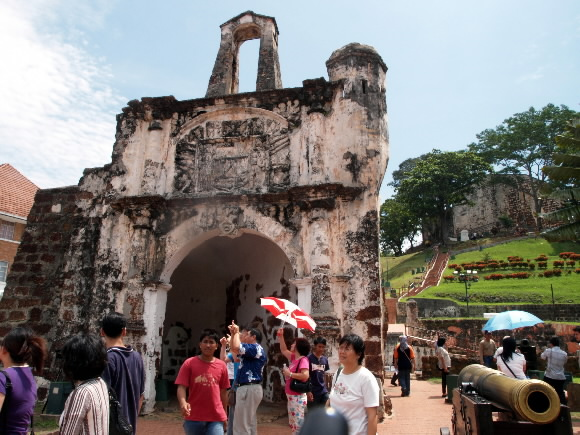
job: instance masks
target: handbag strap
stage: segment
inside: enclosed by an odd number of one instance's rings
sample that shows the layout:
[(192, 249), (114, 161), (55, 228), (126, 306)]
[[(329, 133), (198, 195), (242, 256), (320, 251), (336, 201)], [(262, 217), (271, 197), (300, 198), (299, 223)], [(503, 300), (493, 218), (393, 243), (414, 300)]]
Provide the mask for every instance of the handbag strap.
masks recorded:
[(296, 369), (295, 373), (299, 373), (300, 360), (304, 359), (302, 358), (307, 358), (309, 365), (309, 374), (311, 371), (311, 365), (310, 361), (307, 357), (303, 356), (298, 360), (297, 366), (296, 364)]
[(517, 379), (517, 377), (513, 371), (509, 366), (502, 353), (500, 356), (505, 365), (516, 379)]
[(333, 380), (332, 387), (335, 385), (341, 372), (342, 372), (343, 368), (344, 367), (340, 366), (337, 371), (335, 375)]
[[(410, 358), (405, 351), (406, 350), (402, 350), (399, 345), (398, 350), (399, 352), (404, 354), (410, 363), (412, 364), (412, 362)], [(410, 349), (410, 346), (406, 347), (409, 349)]]
[[(304, 356), (302, 356), (298, 361), (298, 362), (296, 365), (296, 371), (293, 373), (301, 373), (298, 371), (300, 368), (300, 361), (303, 359), (301, 358), (306, 358), (308, 361), (308, 378), (310, 378), (310, 374), (312, 371), (312, 365), (309, 360), (308, 357)], [(306, 382), (305, 380), (304, 382)]]

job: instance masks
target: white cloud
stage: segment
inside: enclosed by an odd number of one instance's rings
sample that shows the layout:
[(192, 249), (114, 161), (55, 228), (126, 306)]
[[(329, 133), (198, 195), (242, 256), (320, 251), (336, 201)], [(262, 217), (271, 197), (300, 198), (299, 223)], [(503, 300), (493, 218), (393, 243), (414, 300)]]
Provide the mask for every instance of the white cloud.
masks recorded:
[[(70, 9), (69, 5), (54, 1), (22, 2), (18, 0), (2, 1), (0, 8), (0, 32), (2, 65), (0, 72), (0, 163), (9, 162), (41, 188), (45, 188), (77, 184), (84, 168), (104, 165), (109, 162), (114, 140), (115, 126), (115, 114), (126, 101), (111, 88), (112, 77), (109, 66), (86, 51), (84, 39), (79, 31), (55, 27), (57, 16), (60, 20), (67, 14), (70, 19), (80, 12), (83, 17), (91, 16), (91, 11)], [(97, 7), (92, 15), (99, 18), (103, 14)], [(70, 39), (71, 32), (76, 34), (75, 39)]]
[(539, 66), (536, 70), (530, 73), (526, 74), (524, 74), (516, 78), (515, 83), (520, 84), (526, 82), (536, 81), (541, 79), (544, 78), (544, 68)]

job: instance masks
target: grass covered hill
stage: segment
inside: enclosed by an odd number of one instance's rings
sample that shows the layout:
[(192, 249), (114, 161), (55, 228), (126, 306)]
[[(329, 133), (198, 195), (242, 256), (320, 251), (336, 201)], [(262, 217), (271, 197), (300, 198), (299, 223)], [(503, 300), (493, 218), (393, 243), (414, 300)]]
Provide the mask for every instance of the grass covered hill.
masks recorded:
[[(569, 260), (575, 257), (560, 258), (560, 253), (566, 252), (580, 254), (580, 244), (573, 242), (549, 242), (542, 238), (522, 239), (491, 246), (495, 242), (490, 239), (479, 240), (473, 251), (452, 255), (449, 264), (455, 264), (458, 271), (478, 268), (478, 282), (470, 281), (469, 296), (470, 303), (500, 304), (511, 303), (534, 303), (543, 304), (552, 303), (552, 289), (555, 303), (580, 303), (580, 260)], [(426, 265), (433, 253), (429, 250), (421, 252), (400, 257), (381, 258), (383, 281), (386, 281), (386, 269), (388, 264), (390, 285), (394, 288), (406, 287), (413, 281), (420, 283), (421, 273), (416, 272)], [(459, 282), (453, 273), (454, 269), (447, 268), (443, 274), (448, 280), (442, 279), (439, 286), (428, 288), (415, 297), (451, 299), (459, 303), (465, 303), (465, 282)], [(454, 252), (462, 251), (467, 246), (459, 244), (453, 247)]]

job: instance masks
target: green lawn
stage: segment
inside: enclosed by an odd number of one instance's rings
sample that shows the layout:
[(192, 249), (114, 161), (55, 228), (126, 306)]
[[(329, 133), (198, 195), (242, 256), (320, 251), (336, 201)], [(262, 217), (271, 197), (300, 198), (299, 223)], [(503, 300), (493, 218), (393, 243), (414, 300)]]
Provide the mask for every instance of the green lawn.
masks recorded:
[[(552, 304), (552, 289), (555, 303), (580, 303), (580, 275), (573, 271), (580, 266), (579, 261), (576, 266), (564, 268), (562, 276), (546, 277), (540, 276), (541, 269), (535, 269), (529, 279), (504, 279), (495, 281), (484, 280), (484, 276), (494, 273), (505, 274), (530, 270), (517, 268), (513, 269), (500, 269), (496, 271), (484, 270), (479, 273), (480, 277), (479, 282), (471, 282), (468, 291), (470, 303), (500, 304), (513, 303), (530, 304), (528, 303)], [(574, 242), (560, 243), (552, 243), (540, 238), (531, 238), (511, 242), (456, 255), (450, 260), (450, 264), (471, 263), (487, 259), (503, 260), (507, 262), (507, 256), (518, 256), (536, 263), (534, 259), (541, 254), (548, 256), (548, 271), (553, 268), (552, 264), (553, 260), (559, 260), (559, 252), (573, 252), (580, 253), (580, 245)], [(442, 280), (439, 286), (430, 288), (420, 293), (417, 297), (445, 299), (451, 299), (461, 304), (465, 302), (465, 284), (461, 282), (446, 282)], [(424, 265), (425, 253), (419, 253), (399, 261), (396, 267), (399, 271), (407, 270), (401, 276), (405, 286), (412, 278), (410, 270), (418, 265), (418, 260), (422, 260)], [(453, 275), (452, 269), (446, 269), (443, 275)], [(390, 284), (396, 288), (397, 279), (393, 279)]]

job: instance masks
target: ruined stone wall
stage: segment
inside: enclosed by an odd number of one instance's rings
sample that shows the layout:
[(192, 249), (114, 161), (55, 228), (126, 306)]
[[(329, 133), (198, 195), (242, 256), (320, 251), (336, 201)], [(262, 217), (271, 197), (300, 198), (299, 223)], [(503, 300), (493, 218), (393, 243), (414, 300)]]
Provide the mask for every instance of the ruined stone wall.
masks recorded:
[[(265, 336), (263, 343), (271, 358), (265, 374), (265, 398), (275, 400), (281, 392), (275, 330), (280, 325), (259, 306), (259, 297), (277, 295), (295, 300), (318, 321), (317, 332), (328, 339), (331, 359), (336, 364), (336, 342), (343, 333), (357, 333), (366, 340), (366, 367), (381, 375), (383, 367), (383, 312), (378, 265), (378, 193), (388, 159), (388, 143), (384, 81), (387, 67), (373, 48), (354, 43), (334, 52), (327, 63), (330, 80), (305, 80), (302, 88), (266, 90), (254, 93), (221, 95), (179, 102), (172, 97), (150, 98), (130, 102), (117, 119), (117, 129), (111, 164), (86, 171), (78, 187), (40, 191), (4, 297), (0, 304), (0, 326), (5, 333), (15, 322), (26, 322), (48, 338), (53, 353), (70, 334), (82, 329), (98, 332), (98, 320), (110, 309), (124, 313), (129, 320), (127, 341), (143, 353), (147, 375), (145, 412), (152, 409), (155, 394), (154, 379), (160, 373), (166, 310), (180, 301), (171, 301), (174, 282), (191, 308), (191, 315), (213, 320), (215, 329), (224, 328), (233, 318), (243, 323), (259, 321)], [(234, 248), (235, 255), (226, 261), (234, 265), (214, 280), (201, 269), (174, 273), (198, 249), (209, 249), (218, 260)], [(252, 258), (252, 236), (273, 247), (265, 251), (278, 252), (265, 273)], [(250, 241), (235, 245), (227, 241), (246, 237)], [(188, 312), (175, 309), (170, 315), (182, 317)], [(213, 293), (225, 295), (226, 307), (216, 307), (224, 298)], [(191, 340), (195, 343), (199, 331), (193, 331)]]
[[(535, 231), (537, 226), (534, 201), (528, 180), (523, 177), (512, 177), (512, 184), (502, 184), (491, 178), (485, 183), (481, 185), (469, 199), (474, 205), (458, 206), (454, 208), (452, 226), (450, 230), (451, 236), (459, 238), (461, 230), (468, 230), (470, 235), (475, 232), (479, 234), (491, 231), (494, 227), (499, 230), (505, 230), (499, 220), (499, 216), (508, 216), (513, 220), (514, 229), (518, 227), (528, 231)], [(548, 212), (560, 207), (559, 202), (545, 198), (542, 207), (543, 212)], [(556, 223), (543, 223), (549, 225), (553, 225)]]
[[(558, 321), (580, 322), (580, 312), (578, 304), (574, 304), (570, 303), (566, 304), (558, 303), (553, 305), (543, 304), (513, 304), (505, 303), (501, 305), (492, 303), (488, 305), (484, 304), (475, 304), (469, 303), (469, 310), (470, 317), (478, 317), (483, 318), (483, 313), (490, 313), (501, 312), (509, 310), (520, 310), (527, 311), (542, 319), (547, 319)], [(439, 299), (417, 298), (412, 299), (407, 302), (398, 302), (397, 307), (398, 315), (406, 316), (406, 323), (413, 324), (420, 318), (445, 317), (467, 317), (467, 309), (466, 305), (460, 305), (451, 300)]]
[(94, 255), (100, 235), (100, 217), (82, 216), (77, 205), (92, 198), (92, 194), (80, 191), (76, 186), (57, 189), (41, 190), (37, 193), (34, 205), (31, 210), (26, 228), (8, 280), (8, 289), (0, 305), (0, 336), (5, 335), (15, 323), (28, 322), (36, 332), (44, 336), (52, 346), (59, 347), (62, 337), (86, 327), (90, 322), (90, 314), (94, 308), (93, 303), (101, 303), (94, 296), (96, 281)]

